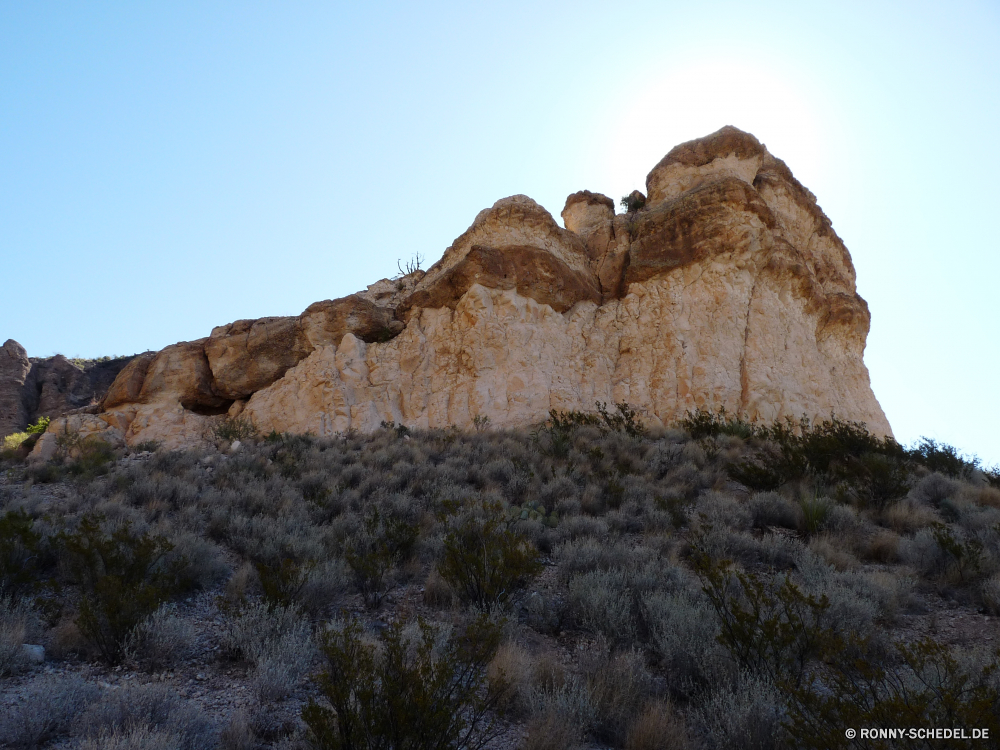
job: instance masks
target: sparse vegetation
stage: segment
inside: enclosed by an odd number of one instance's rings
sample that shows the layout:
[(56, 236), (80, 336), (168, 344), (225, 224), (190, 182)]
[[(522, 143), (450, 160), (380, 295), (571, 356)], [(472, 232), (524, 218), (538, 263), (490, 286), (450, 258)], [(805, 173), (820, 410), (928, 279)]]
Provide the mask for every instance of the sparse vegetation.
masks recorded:
[(242, 417), (226, 417), (213, 428), (213, 433), (217, 439), (230, 442), (251, 440), (258, 436), (258, 430), (250, 420)]
[(481, 616), (442, 642), (442, 632), (419, 618), (412, 629), (397, 623), (384, 629), (376, 641), (365, 637), (357, 623), (337, 624), (324, 635), (321, 648), (326, 668), (316, 677), (323, 700), (312, 702), (302, 711), (313, 746), (327, 750), (376, 750), (380, 748), (438, 748), (442, 750), (483, 747), (493, 736), (490, 716), (505, 688), (502, 682), (486, 680), (486, 667), (496, 651), (500, 634), (499, 628)]
[[(421, 430), (389, 422), (371, 435), (259, 437), (238, 419), (221, 422), (217, 447), (196, 451), (114, 451), (62, 434), (59, 461), (28, 467), (11, 458), (0, 496), (0, 724), (11, 747), (293, 747), (472, 747), (495, 735), (495, 747), (552, 748), (731, 748), (844, 747), (843, 726), (962, 724), (992, 728), (999, 714), (997, 654), (977, 647), (1000, 613), (1000, 494), (994, 470), (929, 439), (910, 449), (839, 420), (759, 425), (725, 413), (695, 412), (671, 429), (647, 426), (628, 404), (598, 405), (592, 413), (555, 411), (532, 431), (505, 430), (480, 419), (473, 430)], [(231, 711), (196, 708), (194, 694), (234, 706)], [(45, 667), (28, 659), (30, 642), (45, 646)]]

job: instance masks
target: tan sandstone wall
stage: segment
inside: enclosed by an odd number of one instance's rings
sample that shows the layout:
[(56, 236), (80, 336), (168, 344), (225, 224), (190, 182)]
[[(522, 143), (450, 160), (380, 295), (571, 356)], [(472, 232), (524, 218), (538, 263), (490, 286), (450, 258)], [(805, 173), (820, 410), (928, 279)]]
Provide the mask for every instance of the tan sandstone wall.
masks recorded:
[(419, 428), (470, 427), (475, 416), (486, 416), (496, 426), (524, 426), (544, 420), (550, 409), (594, 411), (595, 402), (628, 402), (651, 424), (669, 424), (694, 408), (721, 409), (748, 419), (836, 417), (865, 423), (876, 433), (891, 435), (891, 429), (871, 389), (863, 354), (870, 323), (867, 305), (857, 294), (851, 257), (812, 195), (754, 136), (729, 127), (671, 150), (647, 176), (647, 197), (633, 192), (635, 210), (616, 216), (611, 198), (587, 191), (571, 194), (562, 213), (565, 228), (527, 196), (506, 197), (482, 212), (429, 271), (378, 282), (359, 294), (311, 305), (301, 316), (242, 321), (215, 328), (209, 338), (176, 345), (131, 362), (110, 389), (97, 419), (86, 426), (131, 444), (154, 439), (171, 448), (201, 443), (227, 414), (251, 420), (260, 430), (331, 435), (348, 429), (375, 430), (384, 420)]

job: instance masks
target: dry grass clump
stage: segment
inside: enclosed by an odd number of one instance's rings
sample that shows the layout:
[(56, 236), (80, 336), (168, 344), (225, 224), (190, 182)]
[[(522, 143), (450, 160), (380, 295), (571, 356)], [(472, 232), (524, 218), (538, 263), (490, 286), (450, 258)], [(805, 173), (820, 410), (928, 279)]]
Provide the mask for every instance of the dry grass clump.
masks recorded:
[(67, 731), (80, 713), (96, 699), (99, 691), (97, 686), (77, 676), (41, 676), (29, 684), (25, 702), (0, 709), (0, 743), (13, 748), (34, 748)]
[(671, 750), (693, 750), (698, 746), (690, 735), (687, 724), (670, 703), (661, 701), (656, 701), (649, 704), (635, 719), (629, 728), (624, 746), (625, 750), (663, 750), (667, 747)]
[(810, 550), (836, 569), (840, 571), (852, 570), (860, 564), (859, 560), (851, 553), (849, 544), (842, 538), (829, 534), (812, 537), (809, 543)]
[(581, 733), (579, 727), (575, 726), (572, 718), (553, 710), (542, 713), (534, 717), (527, 725), (527, 736), (525, 740), (520, 746), (520, 750), (572, 750), (580, 745)]
[(170, 689), (161, 685), (127, 686), (115, 691), (107, 691), (81, 714), (76, 722), (76, 731), (99, 747), (145, 747), (140, 740), (153, 740), (155, 748), (168, 739), (177, 750), (212, 750), (218, 744), (214, 727), (194, 705), (182, 699)]

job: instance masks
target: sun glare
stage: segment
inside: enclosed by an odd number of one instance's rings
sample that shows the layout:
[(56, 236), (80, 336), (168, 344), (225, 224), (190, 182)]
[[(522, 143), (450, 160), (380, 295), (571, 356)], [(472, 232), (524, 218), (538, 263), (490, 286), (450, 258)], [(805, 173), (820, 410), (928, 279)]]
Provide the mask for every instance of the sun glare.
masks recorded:
[(803, 183), (814, 189), (825, 181), (830, 127), (827, 108), (809, 92), (807, 84), (796, 76), (744, 61), (724, 61), (708, 63), (692, 63), (675, 67), (651, 84), (647, 82), (635, 89), (637, 98), (629, 103), (610, 124), (613, 147), (609, 149), (605, 184), (613, 188), (614, 195), (625, 194), (636, 188), (643, 189), (646, 174), (673, 146), (730, 125), (752, 133), (766, 145), (771, 153), (784, 160)]

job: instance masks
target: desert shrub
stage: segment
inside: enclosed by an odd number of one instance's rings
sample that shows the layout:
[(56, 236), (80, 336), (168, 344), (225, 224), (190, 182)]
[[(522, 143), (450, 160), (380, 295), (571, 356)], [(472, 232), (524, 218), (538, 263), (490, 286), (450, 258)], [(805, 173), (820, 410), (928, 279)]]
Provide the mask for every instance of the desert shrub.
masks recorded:
[(964, 585), (977, 580), (983, 572), (986, 562), (983, 544), (979, 540), (964, 533), (959, 529), (941, 524), (937, 524), (930, 529), (938, 546), (942, 550), (948, 561), (948, 571), (957, 577), (959, 585)]
[(144, 730), (154, 735), (163, 734), (173, 737), (176, 750), (209, 750), (216, 746), (217, 738), (213, 725), (194, 705), (183, 700), (176, 692), (164, 685), (128, 685), (118, 690), (104, 692), (100, 700), (92, 702), (76, 721), (76, 729), (85, 737), (99, 743), (117, 737), (118, 746), (124, 748), (145, 746), (125, 744), (125, 735)]
[(863, 507), (883, 508), (891, 501), (906, 495), (911, 485), (909, 466), (898, 456), (870, 453), (849, 460), (838, 470), (837, 475), (841, 482), (839, 486), (840, 494), (857, 502)]
[(251, 681), (259, 698), (270, 701), (286, 697), (299, 683), (309, 669), (314, 656), (315, 648), (310, 627), (296, 607), (285, 607), (264, 602), (252, 602), (228, 618), (221, 632), (220, 646), (224, 655), (232, 659), (241, 659), (252, 666)]
[(558, 528), (559, 537), (563, 539), (576, 540), (583, 538), (605, 538), (608, 533), (608, 523), (603, 519), (589, 516), (573, 515), (567, 516), (563, 510)]
[(485, 502), (452, 514), (444, 519), (445, 533), (437, 571), (455, 592), (461, 601), (484, 609), (507, 603), (513, 595), (541, 570), (537, 552), (513, 527), (513, 523), (499, 502)]
[(85, 740), (78, 746), (80, 750), (171, 750), (182, 747), (183, 739), (175, 733), (163, 730), (150, 729), (144, 726), (129, 726), (101, 734), (97, 737)]
[(802, 591), (827, 602), (822, 625), (834, 632), (842, 633), (871, 634), (877, 620), (889, 614), (891, 608), (897, 606), (893, 600), (894, 592), (880, 590), (864, 575), (851, 572), (839, 572), (816, 555), (805, 554), (798, 568)]
[(720, 630), (716, 616), (708, 599), (701, 591), (679, 591), (672, 594), (656, 592), (646, 597), (642, 603), (651, 632), (650, 637), (652, 650), (665, 670), (669, 690), (678, 697), (687, 698), (728, 680), (734, 672), (734, 665), (727, 651), (719, 642)]
[(25, 665), (25, 658), (22, 647), (26, 638), (37, 626), (38, 615), (25, 600), (19, 600), (0, 596), (0, 678), (20, 671)]
[(737, 416), (727, 414), (724, 407), (717, 412), (700, 408), (694, 411), (688, 411), (684, 419), (678, 421), (678, 426), (696, 440), (719, 435), (731, 435), (746, 439), (757, 436), (760, 432), (760, 427), (752, 422), (748, 422)]
[(26, 427), (25, 432), (30, 435), (41, 434), (46, 431), (51, 421), (50, 417), (46, 416), (39, 416), (35, 423)]
[(306, 584), (312, 571), (316, 566), (316, 561), (312, 560), (301, 563), (286, 557), (272, 565), (258, 560), (254, 565), (264, 597), (271, 603), (285, 607), (295, 604)]
[(911, 497), (906, 498), (886, 508), (882, 514), (883, 521), (897, 533), (911, 534), (940, 522), (941, 518), (934, 510), (914, 500), (911, 492)]
[(632, 589), (629, 572), (623, 569), (595, 570), (575, 576), (569, 580), (568, 604), (577, 623), (586, 630), (603, 635), (615, 644), (626, 644), (635, 641), (639, 634), (639, 627), (636, 598)]
[(925, 503), (938, 508), (942, 502), (957, 494), (960, 488), (959, 483), (939, 473), (935, 472), (919, 480), (911, 490), (910, 497), (919, 503)]
[(732, 748), (746, 748), (750, 750), (774, 750), (785, 747), (783, 721), (786, 715), (783, 698), (779, 690), (771, 683), (757, 675), (741, 673), (735, 681), (720, 684), (695, 711), (696, 721), (702, 728), (709, 747), (713, 750), (728, 750)]
[(106, 474), (117, 457), (116, 451), (112, 445), (97, 435), (92, 435), (79, 440), (72, 451), (73, 459), (67, 467), (67, 472), (72, 476), (90, 478)]
[(809, 543), (808, 549), (839, 571), (850, 570), (857, 567), (860, 563), (844, 540), (834, 535), (824, 534), (812, 538)]
[(373, 608), (378, 606), (387, 589), (387, 577), (390, 571), (410, 556), (417, 538), (417, 529), (410, 520), (398, 514), (383, 512), (376, 506), (371, 509), (364, 521), (362, 528), (348, 539), (344, 548), (344, 558), (351, 570), (358, 590), (363, 596), (368, 607)]
[(697, 552), (694, 559), (695, 568), (703, 582), (703, 588), (716, 614), (720, 631), (718, 639), (740, 668), (776, 684), (798, 684), (802, 679), (808, 664), (819, 653), (829, 602), (825, 595), (817, 596), (803, 592), (787, 575), (770, 578), (747, 572), (735, 571), (727, 563), (720, 563), (701, 552)]
[(251, 686), (258, 699), (265, 704), (286, 698), (294, 692), (311, 668), (315, 654), (315, 648), (309, 630), (303, 627), (283, 636), (275, 642), (271, 643), (265, 653), (260, 656), (251, 675)]
[(334, 604), (350, 587), (350, 572), (346, 563), (341, 559), (331, 559), (310, 567), (301, 586), (297, 588), (297, 592), (292, 602), (311, 614), (318, 614)]
[[(750, 515), (743, 506), (734, 499), (715, 493), (705, 493), (704, 497), (709, 495), (721, 498), (721, 502), (713, 502), (711, 507), (706, 507), (707, 512), (692, 511), (692, 528), (698, 544), (711, 558), (737, 560), (749, 565), (766, 564), (784, 569), (793, 568), (803, 548), (802, 542), (783, 534), (771, 533), (759, 538), (740, 527), (749, 527)], [(727, 507), (732, 509), (731, 517), (727, 517)]]
[(810, 495), (805, 495), (800, 498), (799, 505), (801, 510), (799, 530), (805, 535), (810, 536), (818, 533), (824, 528), (833, 503), (827, 497), (820, 497), (817, 492)]
[(926, 467), (931, 471), (954, 477), (969, 478), (975, 470), (979, 469), (979, 460), (975, 458), (968, 460), (962, 458), (955, 447), (947, 444), (939, 444), (935, 440), (923, 437), (918, 444), (908, 451), (909, 457), (918, 463)]
[(997, 709), (1000, 699), (995, 678), (998, 666), (996, 653), (988, 656), (962, 654), (929, 639), (923, 639), (910, 644), (894, 644), (894, 659), (867, 659), (854, 656), (858, 649), (834, 637), (823, 644), (823, 659), (830, 668), (797, 686), (789, 686), (786, 694), (789, 712), (786, 727), (794, 747), (813, 748), (842, 747), (844, 727), (973, 727), (989, 729), (991, 737), (1000, 730)]
[(258, 436), (258, 431), (255, 425), (249, 419), (240, 417), (226, 417), (217, 424), (213, 429), (213, 433), (216, 438), (220, 440), (231, 442), (239, 441), (243, 442), (254, 439)]
[(109, 534), (102, 527), (103, 516), (89, 513), (82, 518), (75, 533), (61, 532), (57, 538), (57, 544), (68, 574), (80, 585), (81, 593), (77, 623), (81, 632), (96, 648), (106, 662), (116, 664), (121, 660), (127, 640), (135, 628), (164, 602), (187, 587), (187, 582), (177, 573), (182, 564), (166, 564), (165, 557), (173, 547), (164, 537), (134, 533), (126, 521)]
[(697, 517), (702, 523), (706, 523), (715, 528), (729, 528), (739, 530), (749, 530), (753, 522), (753, 516), (751, 510), (733, 496), (713, 491), (702, 492), (693, 509), (692, 515)]
[(1000, 615), (1000, 574), (996, 574), (983, 582), (981, 586), (981, 597), (985, 608), (988, 613), (995, 616)]
[(561, 681), (536, 685), (532, 691), (530, 702), (539, 716), (552, 715), (557, 716), (577, 729), (577, 732), (589, 732), (597, 718), (595, 707), (586, 680), (577, 675), (566, 675)]
[(803, 509), (787, 498), (775, 492), (759, 492), (752, 495), (748, 503), (748, 507), (753, 519), (753, 527), (758, 528), (765, 528), (773, 526), (790, 529), (798, 529), (802, 519)]
[(668, 702), (656, 701), (649, 704), (635, 719), (629, 728), (624, 746), (626, 750), (659, 750), (665, 747), (675, 750), (692, 750), (696, 746), (690, 735), (685, 720)]
[(533, 658), (524, 648), (514, 641), (506, 641), (499, 646), (487, 668), (487, 679), (499, 696), (497, 703), (498, 710), (514, 718), (522, 717), (531, 712), (530, 692), (535, 680), (535, 667)]
[(572, 719), (555, 711), (549, 711), (538, 714), (527, 723), (527, 734), (523, 744), (519, 746), (519, 750), (572, 750), (579, 746), (580, 730)]
[(605, 403), (597, 402), (596, 406), (604, 428), (611, 431), (623, 433), (632, 437), (640, 437), (645, 431), (636, 411), (626, 403), (615, 403), (615, 413), (609, 412)]
[(932, 578), (942, 575), (947, 565), (947, 556), (938, 544), (933, 531), (929, 528), (918, 531), (912, 538), (903, 540), (899, 548), (899, 554), (902, 561), (911, 567), (923, 578)]
[(4, 436), (0, 442), (0, 458), (9, 459), (15, 459), (19, 457), (19, 450), (32, 436), (27, 432), (17, 432)]
[(222, 549), (210, 540), (191, 532), (181, 531), (170, 535), (168, 541), (172, 546), (165, 560), (171, 567), (180, 585), (185, 588), (202, 590), (209, 589), (226, 579), (232, 571)]
[(452, 604), (454, 597), (454, 593), (451, 588), (438, 573), (436, 569), (432, 569), (429, 573), (425, 581), (423, 595), (423, 599), (426, 604), (435, 607), (446, 607)]
[(563, 617), (563, 604), (557, 595), (543, 594), (536, 591), (526, 598), (524, 605), (525, 621), (528, 626), (539, 633), (554, 635), (558, 634)]
[(641, 653), (633, 650), (611, 654), (604, 654), (581, 665), (594, 713), (590, 731), (597, 739), (618, 746), (624, 744), (628, 730), (633, 722), (647, 702), (653, 690), (652, 678), (646, 668), (645, 661)]
[(33, 590), (37, 582), (43, 554), (42, 536), (33, 530), (33, 521), (30, 515), (22, 510), (11, 510), (0, 517), (0, 597), (20, 598)]
[(191, 622), (177, 614), (176, 604), (164, 604), (135, 627), (128, 637), (125, 650), (129, 658), (142, 664), (149, 669), (155, 671), (166, 669), (186, 659), (192, 654), (195, 641), (195, 630)]
[(46, 675), (31, 682), (27, 689), (24, 702), (5, 707), (0, 714), (0, 743), (13, 748), (39, 748), (51, 739), (67, 732), (79, 713), (96, 698), (98, 688), (76, 675)]
[(500, 642), (500, 628), (480, 617), (444, 641), (441, 631), (419, 619), (416, 631), (408, 634), (400, 621), (382, 630), (376, 644), (365, 637), (355, 620), (324, 633), (321, 646), (325, 670), (315, 678), (323, 702), (312, 701), (301, 711), (314, 746), (321, 748), (476, 748), (482, 747), (495, 735), (490, 717), (505, 688), (486, 678), (486, 669)]
[(239, 710), (230, 716), (229, 720), (221, 730), (219, 736), (219, 743), (221, 750), (253, 750), (257, 749), (256, 734), (244, 710)]

